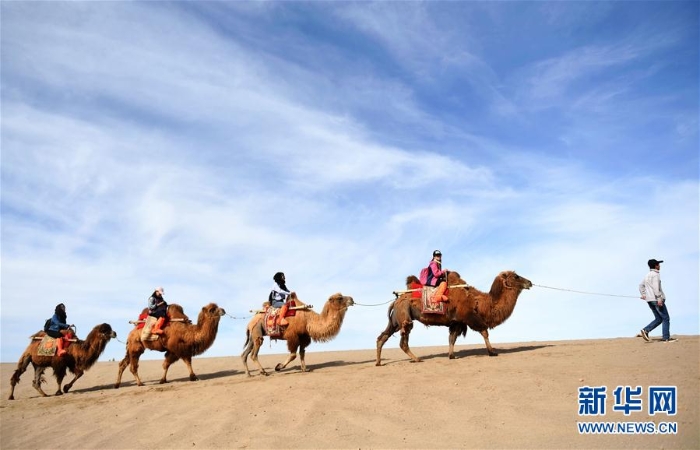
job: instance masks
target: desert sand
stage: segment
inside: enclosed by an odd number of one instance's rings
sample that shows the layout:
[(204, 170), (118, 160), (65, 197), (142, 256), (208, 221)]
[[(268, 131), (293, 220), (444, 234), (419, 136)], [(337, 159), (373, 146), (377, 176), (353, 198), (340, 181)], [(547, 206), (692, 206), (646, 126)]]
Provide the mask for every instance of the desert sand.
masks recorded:
[[(499, 357), (488, 357), (483, 345), (457, 346), (457, 359), (447, 359), (447, 346), (413, 348), (425, 362), (411, 364), (401, 349), (385, 348), (382, 367), (375, 366), (375, 350), (323, 352), (323, 344), (311, 344), (306, 355), (309, 373), (301, 373), (297, 359), (283, 372), (274, 372), (274, 366), (285, 358), (279, 354), (261, 354), (262, 365), (273, 372), (270, 376), (246, 376), (239, 356), (194, 359), (194, 368), (200, 380), (192, 383), (182, 361), (171, 366), (167, 384), (157, 384), (162, 373), (160, 360), (141, 361), (140, 374), (146, 386), (138, 387), (127, 370), (121, 388), (113, 389), (118, 362), (98, 362), (75, 385), (69, 394), (42, 398), (32, 387), (33, 370), (30, 366), (15, 391), (16, 400), (8, 401), (10, 378), (16, 364), (3, 363), (0, 408), (2, 449), (19, 449), (306, 448), (672, 448), (700, 448), (700, 353), (698, 336), (679, 336), (678, 343), (645, 342), (640, 338), (495, 344)], [(609, 422), (676, 422), (677, 434), (610, 435), (581, 435), (576, 422)], [(677, 415), (648, 414), (647, 389), (651, 386), (677, 386)], [(607, 387), (606, 416), (579, 416), (579, 386)], [(618, 386), (642, 387), (643, 410), (626, 415), (614, 410), (613, 390)], [(48, 369), (45, 392), (56, 392), (56, 382)]]

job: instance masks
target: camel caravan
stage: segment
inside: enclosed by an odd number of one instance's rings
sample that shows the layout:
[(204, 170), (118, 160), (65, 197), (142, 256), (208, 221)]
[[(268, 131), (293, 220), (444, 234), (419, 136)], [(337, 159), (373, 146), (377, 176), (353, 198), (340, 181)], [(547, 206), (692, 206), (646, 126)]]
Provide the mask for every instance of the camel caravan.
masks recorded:
[[(382, 366), (381, 350), (391, 336), (400, 331), (400, 347), (413, 362), (422, 362), (409, 348), (409, 337), (415, 320), (427, 326), (435, 325), (449, 327), (448, 358), (455, 359), (454, 346), (459, 335), (465, 336), (469, 327), (482, 335), (489, 357), (498, 355), (490, 343), (488, 330), (505, 322), (512, 314), (520, 294), (534, 285), (513, 271), (500, 272), (494, 279), (490, 291), (485, 293), (467, 284), (456, 271), (441, 270), (441, 252), (435, 251), (430, 265), (421, 271), (420, 278), (413, 275), (406, 278), (406, 290), (394, 292), (396, 299), (387, 307), (388, 324), (376, 339), (376, 366)], [(241, 358), (247, 377), (252, 376), (248, 363), (248, 356), (254, 362), (260, 375), (269, 375), (257, 357), (265, 338), (285, 341), (289, 352), (285, 360), (273, 368), (278, 372), (284, 369), (299, 356), (301, 372), (308, 372), (305, 359), (306, 348), (313, 342), (328, 342), (339, 334), (348, 308), (355, 304), (352, 297), (337, 293), (330, 296), (319, 313), (286, 287), (284, 274), (279, 272), (274, 276), (275, 284), (261, 310), (256, 310), (246, 329), (244, 348)], [(162, 288), (156, 288), (138, 319), (130, 322), (135, 327), (128, 333), (125, 356), (119, 363), (115, 388), (120, 388), (124, 371), (128, 366), (138, 386), (145, 386), (138, 374), (139, 360), (146, 350), (164, 352), (163, 373), (159, 383), (167, 383), (168, 368), (181, 359), (189, 371), (189, 381), (199, 380), (192, 367), (192, 359), (208, 350), (216, 339), (221, 318), (227, 312), (213, 302), (201, 307), (196, 324), (192, 322), (179, 304), (166, 304)], [(10, 400), (14, 399), (15, 385), (31, 363), (34, 368), (33, 387), (43, 396), (48, 396), (41, 388), (46, 367), (51, 367), (58, 385), (57, 396), (68, 392), (75, 382), (96, 362), (110, 340), (117, 337), (110, 324), (96, 325), (84, 341), (76, 338), (67, 322), (64, 305), (60, 304), (51, 320), (47, 322), (44, 330), (33, 334), (29, 345), (22, 355), (11, 378)], [(76, 376), (62, 388), (62, 382), (68, 370)]]

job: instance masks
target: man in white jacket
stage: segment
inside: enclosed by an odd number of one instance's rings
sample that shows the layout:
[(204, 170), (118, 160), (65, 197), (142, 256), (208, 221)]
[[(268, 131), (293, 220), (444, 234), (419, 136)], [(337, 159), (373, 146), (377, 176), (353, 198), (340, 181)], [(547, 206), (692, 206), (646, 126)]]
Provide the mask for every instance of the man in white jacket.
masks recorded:
[(640, 331), (641, 336), (646, 342), (650, 342), (649, 333), (660, 325), (662, 325), (662, 342), (674, 342), (678, 340), (670, 337), (670, 317), (665, 302), (666, 298), (662, 288), (659, 271), (662, 260), (650, 259), (648, 263), (650, 271), (645, 277), (639, 285), (639, 289), (642, 299), (646, 300), (649, 307), (654, 315), (654, 320)]

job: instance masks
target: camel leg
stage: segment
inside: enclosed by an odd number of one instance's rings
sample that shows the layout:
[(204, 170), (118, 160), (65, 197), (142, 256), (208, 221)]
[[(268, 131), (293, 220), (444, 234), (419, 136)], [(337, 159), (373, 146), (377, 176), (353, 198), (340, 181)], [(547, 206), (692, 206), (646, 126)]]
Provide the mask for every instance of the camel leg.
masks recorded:
[(487, 349), (489, 356), (498, 356), (498, 354), (492, 347), (488, 338), (488, 330), (482, 330), (484, 331), (480, 331), (480, 333), (484, 339)]
[(130, 365), (130, 371), (134, 377), (138, 386), (144, 386), (138, 374), (139, 363), (140, 357), (143, 352), (143, 349), (140, 349), (140, 351), (132, 353), (127, 352), (127, 356), (125, 356), (125, 361), (128, 357), (128, 359), (125, 365), (124, 360), (120, 363), (120, 371), (119, 375), (118, 382), (119, 383), (121, 379), (121, 372), (123, 372), (122, 366), (124, 363), (124, 368)]
[(285, 368), (290, 363), (295, 360), (297, 356), (296, 352), (294, 353), (290, 353), (290, 354), (287, 359), (284, 363), (278, 363), (275, 368), (275, 371), (280, 371)]
[(43, 375), (46, 367), (39, 367), (33, 364), (35, 372), (34, 377), (34, 381), (33, 379), (32, 385), (39, 393), (43, 398), (49, 396), (42, 390), (41, 385), (44, 381)]
[(455, 359), (454, 348), (457, 339), (461, 331), (461, 327), (453, 324), (449, 328), (449, 340), (448, 359)]
[[(79, 369), (76, 367), (75, 377), (66, 385), (62, 388), (64, 393), (68, 393), (70, 389), (71, 389), (73, 385), (84, 373), (84, 371)], [(59, 391), (60, 393), (60, 381), (59, 383)], [(61, 381), (62, 379), (64, 377), (61, 377)], [(57, 395), (60, 395), (58, 392)]]
[(310, 337), (308, 335), (301, 339), (300, 344), (299, 350), (300, 362), (302, 372), (308, 372), (305, 362), (305, 350), (308, 345), (310, 345), (311, 341)]
[(399, 329), (398, 325), (394, 323), (390, 320), (388, 325), (386, 329), (379, 335), (377, 339), (376, 350), (376, 366), (381, 366), (381, 354), (383, 346), (393, 334), (397, 332)]
[(189, 371), (189, 375), (190, 381), (198, 381), (198, 378), (194, 372), (192, 366), (192, 358), (190, 357), (182, 357), (182, 359)]
[(413, 327), (413, 322), (409, 320), (402, 322), (401, 331), (400, 348), (411, 358), (411, 362), (422, 362), (422, 360), (413, 354), (409, 347), (409, 338), (410, 332)]
[(245, 371), (247, 376), (249, 377), (253, 376), (250, 373), (249, 368), (247, 362), (248, 357), (251, 353), (253, 349), (253, 340), (251, 339), (249, 334), (248, 333), (247, 338), (244, 350), (241, 356)]
[[(164, 370), (163, 376), (159, 382), (161, 384), (167, 383), (167, 373), (170, 365), (180, 359), (180, 358), (171, 352), (167, 351), (165, 355), (165, 359), (162, 366)], [(191, 376), (193, 375), (191, 372)]]
[[(54, 367), (54, 375), (57, 381), (58, 389), (55, 394), (57, 396), (63, 395), (62, 389), (61, 389), (63, 381), (65, 377), (67, 369), (65, 366), (59, 365), (58, 367)], [(78, 370), (76, 367), (76, 374)], [(75, 381), (75, 377), (74, 379), (73, 381)]]
[(130, 364), (130, 358), (128, 352), (127, 353), (124, 358), (120, 361), (118, 369), (118, 374), (117, 379), (115, 383), (114, 388), (117, 389), (120, 387), (122, 376), (124, 371)]
[(11, 391), (9, 396), (9, 400), (14, 400), (14, 393), (15, 385), (19, 383), (21, 375), (25, 372), (31, 361), (31, 355), (27, 353), (23, 354), (18, 363), (17, 369), (16, 369), (11, 378)]
[(258, 367), (260, 371), (260, 375), (268, 376), (269, 374), (265, 370), (260, 362), (258, 358), (258, 354), (261, 347), (264, 341), (264, 336), (259, 336), (253, 340), (253, 350), (251, 355), (251, 359), (255, 362)]

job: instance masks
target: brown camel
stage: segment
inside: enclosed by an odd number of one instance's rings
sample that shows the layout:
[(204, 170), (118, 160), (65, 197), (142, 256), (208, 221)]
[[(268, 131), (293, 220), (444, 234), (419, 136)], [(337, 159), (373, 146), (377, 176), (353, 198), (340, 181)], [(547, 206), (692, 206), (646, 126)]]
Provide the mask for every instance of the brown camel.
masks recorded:
[[(204, 353), (213, 343), (216, 337), (221, 316), (225, 315), (225, 310), (211, 303), (202, 308), (196, 325), (189, 323), (183, 312), (182, 307), (176, 304), (169, 305), (168, 312), (171, 322), (164, 329), (164, 333), (155, 341), (141, 341), (141, 329), (135, 328), (131, 331), (127, 339), (126, 350), (126, 355), (120, 363), (117, 380), (114, 387), (119, 388), (124, 370), (129, 366), (138, 386), (144, 386), (138, 374), (139, 359), (146, 349), (162, 352), (166, 352), (163, 364), (164, 373), (159, 383), (167, 383), (167, 374), (169, 366), (181, 358), (189, 370), (189, 377), (191, 381), (197, 381), (197, 377), (193, 371), (191, 361), (194, 356)], [(185, 318), (181, 323), (171, 320), (177, 318)]]
[[(31, 336), (32, 340), (19, 360), (17, 368), (11, 378), (11, 389), (9, 400), (14, 400), (14, 388), (31, 362), (34, 368), (34, 378), (32, 385), (44, 398), (48, 395), (41, 389), (41, 383), (45, 382), (43, 375), (46, 368), (51, 366), (58, 384), (57, 396), (68, 392), (76, 381), (98, 360), (110, 339), (117, 337), (109, 324), (103, 324), (95, 326), (84, 341), (79, 339), (66, 348), (67, 352), (64, 356), (38, 356), (38, 350), (41, 340), (36, 338), (42, 338), (47, 334), (42, 331), (38, 332)], [(62, 382), (68, 369), (76, 376), (70, 382), (61, 389)]]
[[(465, 287), (449, 288), (449, 302), (445, 304), (447, 308), (445, 315), (421, 313), (421, 298), (412, 298), (411, 293), (404, 293), (389, 306), (388, 313), (389, 322), (386, 329), (377, 337), (377, 366), (381, 366), (381, 350), (386, 341), (397, 331), (401, 331), (400, 348), (415, 362), (421, 362), (420, 358), (416, 357), (409, 348), (409, 336), (415, 319), (427, 326), (435, 325), (449, 327), (449, 358), (454, 359), (454, 345), (459, 334), (465, 337), (468, 327), (480, 333), (484, 339), (489, 356), (498, 356), (488, 340), (488, 330), (498, 326), (510, 317), (520, 294), (524, 289), (528, 289), (532, 286), (531, 282), (512, 271), (504, 271), (496, 276), (489, 293), (484, 293), (471, 286)], [(448, 272), (448, 284), (452, 286), (466, 284), (456, 272)], [(414, 275), (407, 278), (407, 285), (416, 280)]]
[[(294, 316), (287, 317), (289, 324), (284, 330), (283, 335), (277, 339), (286, 340), (290, 354), (285, 362), (276, 365), (275, 370), (279, 371), (283, 369), (297, 357), (297, 348), (299, 352), (302, 372), (307, 372), (305, 361), (305, 350), (312, 340), (316, 342), (326, 342), (331, 340), (339, 333), (348, 307), (354, 305), (354, 300), (350, 297), (337, 293), (329, 297), (320, 315), (309, 309), (298, 309)], [(251, 323), (253, 329), (247, 329), (245, 346), (245, 350), (241, 355), (247, 376), (251, 376), (247, 363), (248, 354), (258, 366), (262, 375), (268, 375), (258, 360), (258, 354), (266, 333), (265, 321), (254, 317)], [(297, 306), (305, 305), (297, 298), (296, 293), (292, 292), (289, 298), (296, 302)]]

